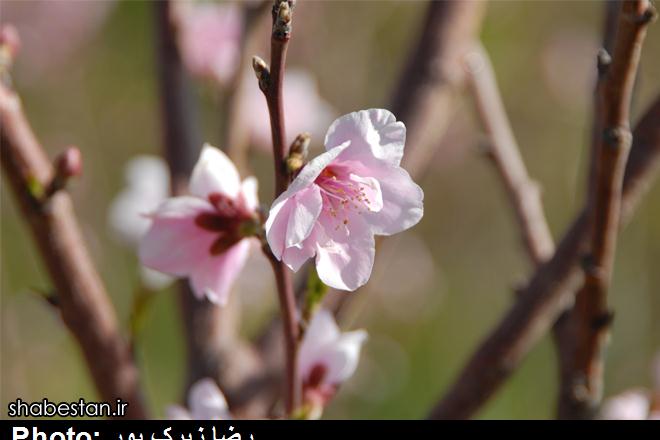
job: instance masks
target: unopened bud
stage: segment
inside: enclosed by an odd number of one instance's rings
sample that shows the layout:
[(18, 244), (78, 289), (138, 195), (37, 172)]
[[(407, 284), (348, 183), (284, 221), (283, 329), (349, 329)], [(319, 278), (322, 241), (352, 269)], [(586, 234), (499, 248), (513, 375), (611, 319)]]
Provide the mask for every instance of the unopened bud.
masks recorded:
[(300, 170), (304, 165), (308, 152), (311, 139), (311, 135), (308, 133), (302, 133), (297, 136), (290, 148), (286, 163), (288, 171), (293, 174)]
[(282, 40), (287, 40), (290, 38), (292, 17), (292, 6), (288, 1), (276, 0), (273, 9), (273, 37)]
[(257, 78), (260, 89), (265, 92), (268, 88), (270, 80), (270, 73), (268, 65), (263, 59), (258, 56), (253, 56), (252, 63), (253, 69)]
[(70, 146), (55, 159), (55, 163), (56, 173), (66, 178), (75, 177), (82, 174), (82, 156), (80, 150), (74, 146)]

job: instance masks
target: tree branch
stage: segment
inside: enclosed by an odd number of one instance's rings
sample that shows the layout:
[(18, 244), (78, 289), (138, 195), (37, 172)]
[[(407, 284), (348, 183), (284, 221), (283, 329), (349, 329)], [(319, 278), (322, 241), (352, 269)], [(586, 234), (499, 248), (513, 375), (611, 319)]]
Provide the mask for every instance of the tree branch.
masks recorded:
[[(187, 279), (179, 282), (179, 297), (184, 325), (187, 351), (187, 370), (186, 389), (200, 379), (207, 377), (215, 378), (227, 397), (232, 408), (242, 406), (246, 399), (241, 390), (261, 366), (258, 354), (238, 336), (238, 304), (231, 304), (224, 308), (215, 305), (206, 300), (197, 300), (192, 293)], [(175, 39), (176, 31), (171, 20), (171, 1), (155, 2), (157, 66), (161, 100), (161, 116), (164, 133), (163, 138), (166, 159), (170, 168), (173, 195), (187, 194), (189, 176), (198, 158), (202, 142), (197, 119), (197, 110), (191, 82), (181, 61)]]
[(463, 83), (464, 75), (461, 60), (471, 45), (479, 30), (486, 2), (475, 0), (461, 1), (430, 1), (428, 7), (422, 31), (419, 38), (414, 45), (391, 100), (390, 109), (397, 118), (405, 123), (407, 129), (406, 152), (403, 161), (404, 167), (413, 175), (418, 175), (429, 161), (440, 138), (444, 132), (451, 113), (451, 107), (456, 89)]
[[(253, 66), (259, 82), (259, 86), (264, 94), (268, 106), (273, 144), (273, 152), (275, 183), (275, 198), (283, 193), (288, 185), (289, 177), (285, 162), (288, 154), (288, 145), (286, 141), (283, 104), (283, 85), (286, 55), (291, 31), (293, 1), (275, 0), (272, 11), (273, 23), (271, 42), (271, 65), (270, 70), (260, 58), (254, 57)], [(291, 416), (298, 403), (298, 390), (297, 356), (299, 327), (291, 271), (280, 261), (276, 259), (268, 247), (264, 245), (264, 251), (271, 262), (276, 279), (283, 325), (286, 357), (286, 384), (285, 403), (287, 415)]]
[(139, 384), (138, 371), (128, 344), (121, 335), (114, 310), (86, 247), (74, 213), (70, 196), (60, 189), (48, 197), (42, 197), (55, 175), (53, 168), (41, 146), (35, 137), (23, 112), (19, 96), (0, 84), (0, 135), (3, 169), (30, 229), (56, 290), (58, 308), (63, 321), (78, 342), (98, 392), (105, 401), (113, 403), (119, 398), (128, 403), (126, 417), (142, 420), (148, 416)]
[[(452, 419), (469, 417), (485, 402), (516, 368), (531, 348), (548, 330), (562, 311), (573, 302), (573, 294), (581, 278), (579, 261), (587, 243), (589, 229), (586, 212), (584, 210), (572, 224), (559, 243), (552, 257), (537, 269), (525, 288), (521, 290), (517, 300), (482, 344), (478, 347), (449, 390), (428, 416), (434, 419)], [(635, 128), (632, 146), (624, 177), (622, 196), (622, 219), (629, 218), (660, 167), (660, 97), (658, 97)]]
[(490, 141), (489, 155), (504, 184), (508, 196), (513, 207), (527, 253), (536, 267), (545, 261), (553, 254), (554, 244), (543, 210), (539, 186), (536, 182), (530, 179), (512, 131), (497, 85), (494, 72), (488, 56), (483, 47), (478, 43), (466, 59), (468, 81), (478, 112)]
[(558, 416), (565, 418), (594, 418), (602, 397), (602, 381), (604, 352), (612, 315), (607, 306), (607, 293), (611, 279), (621, 212), (620, 208), (623, 176), (631, 141), (629, 122), (630, 104), (643, 41), (649, 24), (655, 17), (655, 11), (647, 0), (622, 1), (612, 64), (602, 66), (605, 71), (599, 83), (600, 107), (596, 109), (602, 129), (596, 132), (595, 171), (587, 213), (592, 230), (589, 253), (584, 264), (585, 275), (584, 284), (576, 296), (575, 306), (570, 318), (574, 341), (571, 370), (565, 379), (571, 392), (563, 394)]

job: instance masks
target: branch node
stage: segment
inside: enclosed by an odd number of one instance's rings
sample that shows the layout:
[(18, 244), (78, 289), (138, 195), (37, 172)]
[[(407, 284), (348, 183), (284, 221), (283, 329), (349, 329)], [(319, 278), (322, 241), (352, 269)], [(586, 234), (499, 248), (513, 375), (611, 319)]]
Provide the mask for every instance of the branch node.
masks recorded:
[(604, 130), (603, 135), (603, 144), (614, 150), (625, 149), (629, 148), (632, 143), (632, 135), (630, 131), (627, 127), (622, 126), (610, 127)]
[(656, 10), (649, 1), (646, 8), (640, 13), (634, 13), (628, 14), (627, 18), (633, 23), (640, 26), (645, 26), (651, 23), (656, 20), (658, 15)]
[(614, 319), (615, 314), (613, 310), (609, 310), (595, 317), (594, 318), (591, 324), (593, 330), (597, 332), (610, 327)]
[(47, 199), (51, 197), (57, 192), (65, 188), (68, 182), (72, 177), (76, 177), (82, 175), (82, 159), (80, 150), (74, 146), (69, 146), (61, 154), (56, 157), (54, 164), (55, 173), (44, 194), (44, 199)]
[(605, 48), (598, 49), (597, 58), (597, 69), (599, 77), (603, 77), (607, 72), (612, 61), (612, 57)]

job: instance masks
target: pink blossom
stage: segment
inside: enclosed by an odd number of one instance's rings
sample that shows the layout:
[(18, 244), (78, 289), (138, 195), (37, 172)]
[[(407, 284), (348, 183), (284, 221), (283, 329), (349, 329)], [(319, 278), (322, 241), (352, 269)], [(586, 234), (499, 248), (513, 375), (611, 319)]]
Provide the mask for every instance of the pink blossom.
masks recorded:
[(230, 81), (237, 69), (240, 56), (240, 42), (243, 30), (243, 24), (241, 12), (236, 5), (230, 3), (216, 4), (207, 3), (193, 4), (187, 1), (178, 2), (174, 10), (175, 20), (178, 25), (178, 36), (179, 46), (184, 64), (193, 75), (214, 80), (221, 84), (225, 84)]
[(649, 417), (650, 403), (648, 393), (643, 390), (635, 390), (629, 390), (608, 399), (603, 403), (600, 414), (600, 418), (608, 420), (645, 420)]
[[(326, 100), (321, 97), (316, 81), (308, 72), (298, 69), (288, 69), (284, 81), (284, 110), (287, 135), (292, 138), (304, 132), (309, 132), (313, 139), (321, 139), (325, 129), (337, 115), (335, 111)], [(251, 140), (257, 148), (268, 152), (272, 151), (272, 144), (269, 115), (263, 95), (253, 77), (244, 82), (245, 90), (244, 94), (245, 98), (241, 111), (241, 119), (249, 131)]]
[(200, 380), (191, 386), (188, 397), (188, 409), (178, 405), (171, 405), (166, 410), (167, 418), (177, 420), (228, 420), (232, 418), (224, 395), (213, 380), (209, 378), (205, 378)]
[[(170, 188), (170, 179), (167, 165), (161, 157), (141, 155), (130, 160), (125, 169), (125, 187), (112, 202), (108, 215), (109, 226), (117, 239), (124, 244), (133, 248), (137, 248), (141, 239), (148, 230), (152, 222), (145, 214), (154, 210), (168, 197)], [(143, 284), (150, 289), (157, 290), (167, 287), (174, 280), (169, 276), (148, 268), (140, 266), (140, 276)]]
[(367, 333), (362, 330), (341, 333), (331, 313), (325, 310), (319, 310), (312, 319), (300, 347), (298, 362), (298, 366), (303, 386), (304, 402), (316, 409), (322, 409), (335, 393), (338, 386), (352, 376), (357, 367), (361, 348), (367, 337)]
[(352, 113), (339, 118), (330, 126), (325, 139), (326, 152), (316, 157), (305, 166), (284, 193), (273, 202), (266, 225), (267, 239), (274, 255), (296, 272), (308, 258), (316, 257), (316, 268), (320, 278), (325, 284), (338, 289), (353, 291), (367, 282), (372, 270), (375, 251), (374, 235), (390, 235), (407, 229), (418, 223), (423, 214), (423, 191), (400, 166), (405, 142), (405, 126), (387, 110), (372, 109)]
[(198, 298), (206, 297), (212, 302), (223, 305), (227, 301), (230, 288), (244, 265), (249, 253), (251, 230), (255, 229), (257, 202), (257, 180), (251, 176), (241, 182), (236, 168), (223, 152), (206, 144), (193, 171), (190, 183), (191, 196), (183, 196), (166, 199), (150, 216), (152, 223), (141, 241), (139, 252), (142, 263), (150, 268), (179, 277), (189, 277), (193, 291)]

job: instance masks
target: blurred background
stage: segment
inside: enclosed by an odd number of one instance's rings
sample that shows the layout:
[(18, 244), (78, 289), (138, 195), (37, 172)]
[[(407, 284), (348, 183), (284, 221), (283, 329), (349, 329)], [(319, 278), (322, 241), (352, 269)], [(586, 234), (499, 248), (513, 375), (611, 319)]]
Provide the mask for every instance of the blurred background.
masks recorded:
[[(425, 191), (425, 216), (418, 226), (386, 242), (378, 254), (372, 279), (342, 316), (344, 329), (366, 328), (370, 335), (355, 376), (346, 383), (325, 413), (328, 418), (422, 418), (513, 300), (513, 287), (527, 278), (531, 270), (499, 179), (479, 148), (484, 139), (470, 100), (464, 97), (452, 111), (450, 128), (425, 177), (419, 182)], [(80, 147), (84, 160), (84, 174), (71, 188), (84, 233), (126, 331), (140, 270), (133, 248), (123, 246), (109, 226), (110, 203), (125, 188), (124, 167), (136, 155), (160, 154), (162, 143), (155, 64), (153, 3), (140, 1), (1, 1), (0, 21), (17, 25), (23, 44), (13, 77), (35, 131), (51, 156), (70, 143)], [(566, 2), (499, 1), (489, 3), (481, 35), (492, 59), (505, 104), (530, 174), (541, 183), (546, 215), (556, 240), (570, 223), (583, 202), (595, 56), (601, 38), (604, 4), (598, 1)], [(419, 28), (427, 3), (396, 1), (298, 2), (288, 64), (309, 78), (327, 119), (355, 110), (386, 106)], [(78, 349), (52, 309), (36, 293), (50, 288), (28, 232), (2, 180), (1, 364), (0, 397), (2, 408), (15, 399), (65, 401), (96, 397)], [(606, 395), (651, 383), (650, 364), (660, 342), (660, 186), (656, 183), (621, 236), (610, 299), (616, 314), (606, 367)], [(183, 385), (184, 347), (174, 288), (164, 288), (149, 305), (136, 345), (146, 391), (155, 414), (161, 416), (166, 405), (179, 400)], [(552, 418), (558, 377), (551, 340), (546, 336), (497, 395), (478, 415), (485, 418)], [(253, 336), (276, 310), (277, 298), (265, 259), (256, 253), (231, 299), (243, 303), (243, 332)], [(656, 24), (647, 35), (632, 115), (634, 123), (660, 89), (660, 29)], [(222, 92), (207, 80), (194, 83), (206, 141), (219, 141), (219, 109)], [(268, 205), (272, 196), (272, 165), (268, 151), (260, 148), (256, 128), (249, 168), (259, 178), (261, 202)], [(325, 128), (308, 127), (314, 147), (321, 147)], [(267, 59), (268, 25), (261, 32), (258, 54)], [(267, 124), (266, 112), (251, 115), (260, 125)]]

